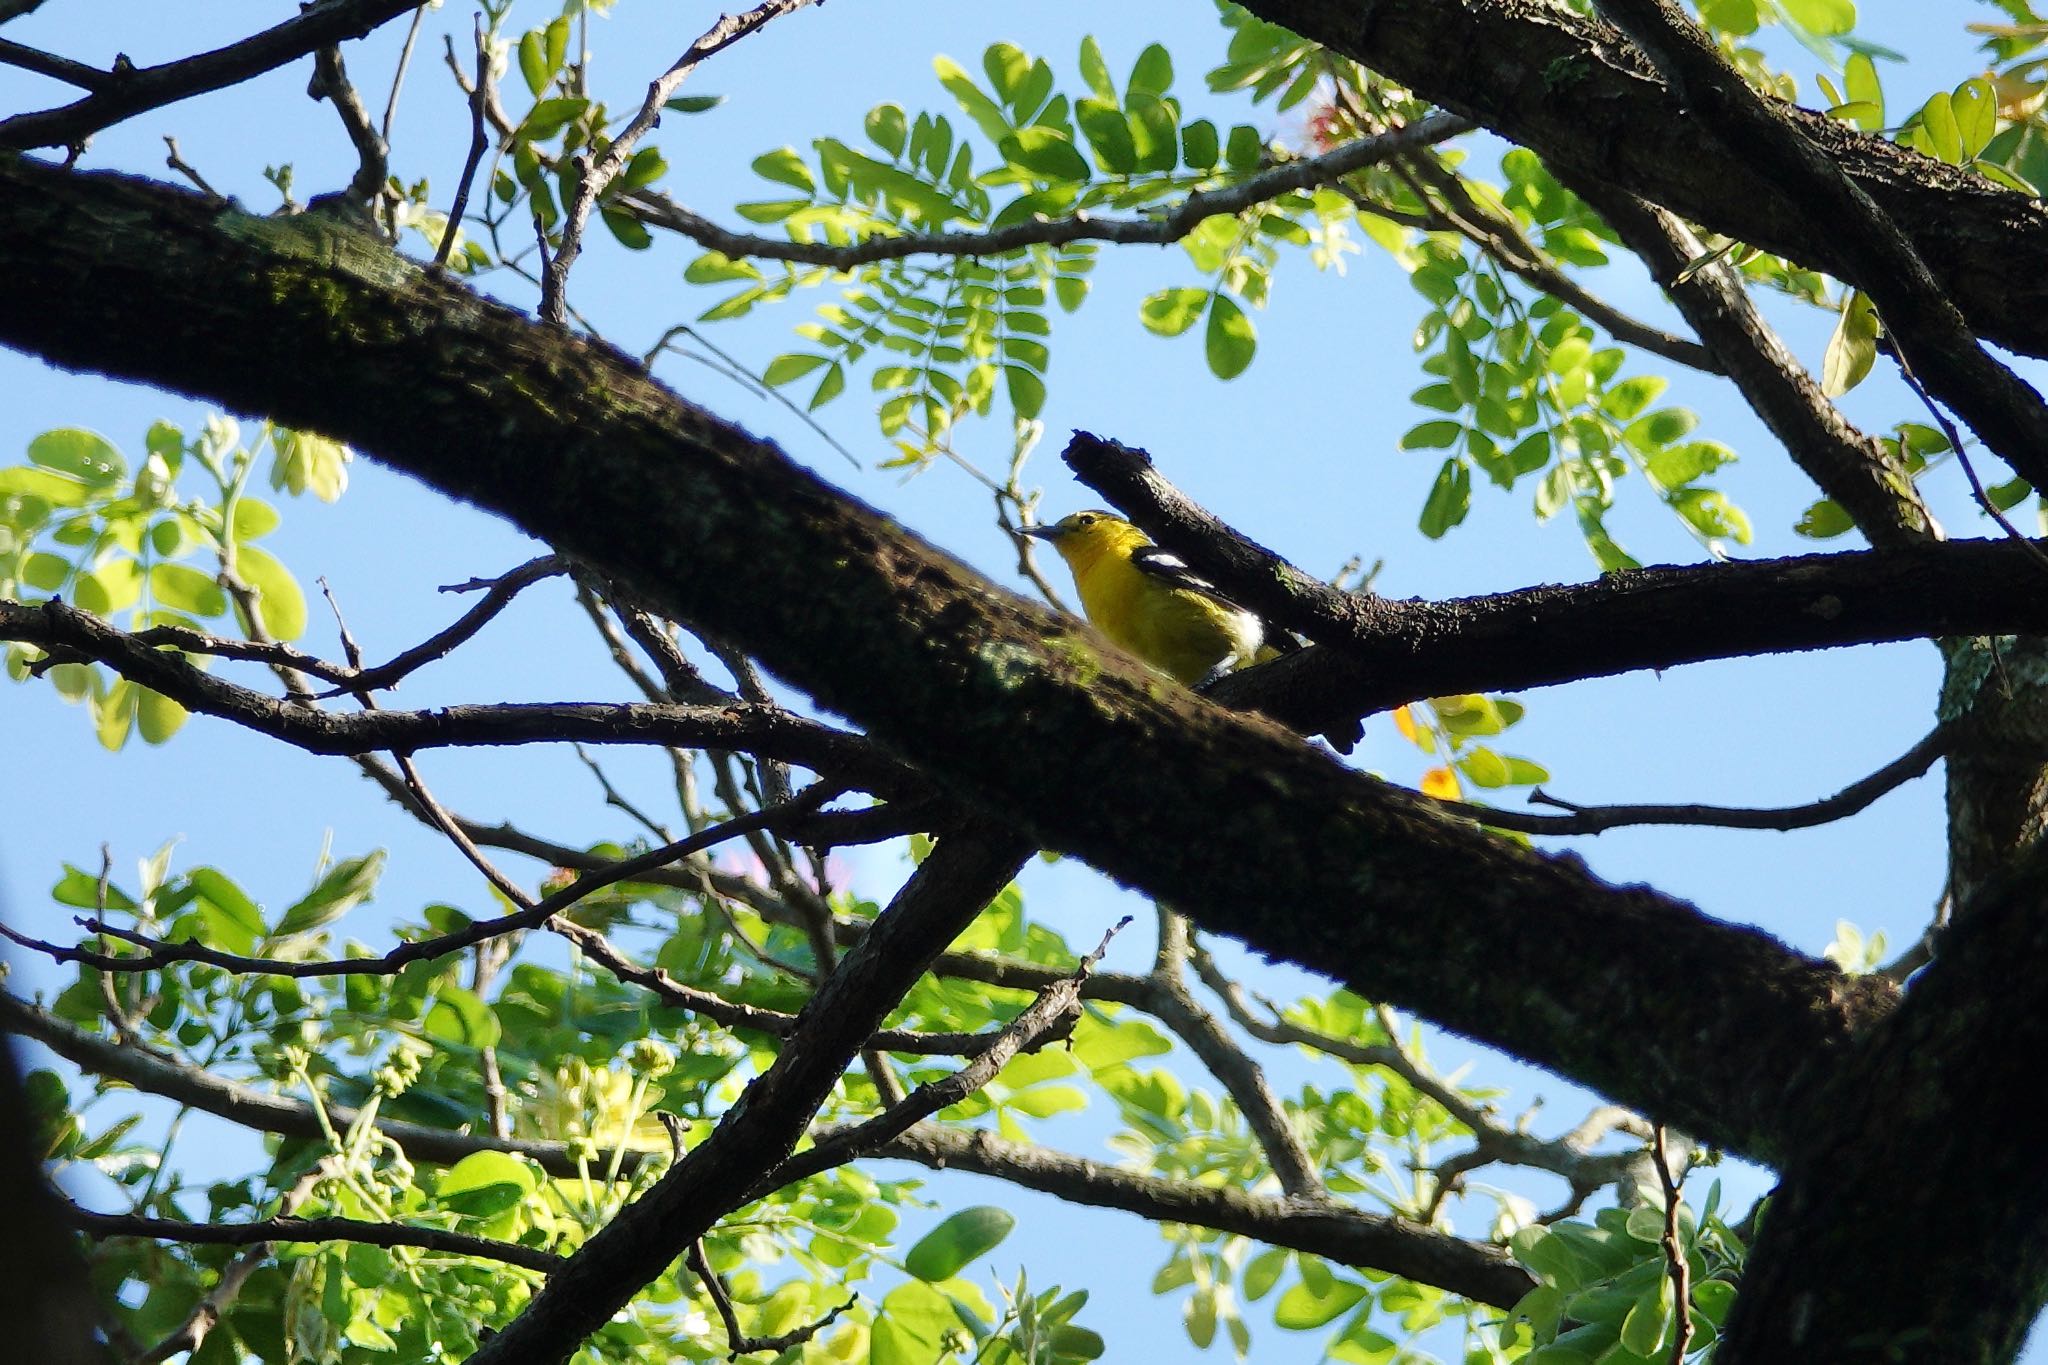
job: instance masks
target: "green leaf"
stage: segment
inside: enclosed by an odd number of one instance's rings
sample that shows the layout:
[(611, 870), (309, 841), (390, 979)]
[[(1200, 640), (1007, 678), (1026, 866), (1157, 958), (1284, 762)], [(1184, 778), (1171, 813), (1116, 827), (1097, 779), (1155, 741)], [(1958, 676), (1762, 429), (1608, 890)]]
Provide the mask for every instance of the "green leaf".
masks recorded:
[(793, 148), (785, 147), (762, 155), (752, 161), (752, 169), (762, 178), (809, 192), (816, 189), (814, 177), (809, 167)]
[(1008, 42), (997, 42), (986, 48), (983, 57), (983, 67), (990, 80), (992, 90), (1000, 99), (1009, 100), (1029, 81), (1033, 65), (1028, 55), (1023, 50)]
[(610, 207), (603, 207), (598, 211), (602, 222), (620, 244), (631, 250), (647, 250), (653, 246), (652, 234), (643, 223), (631, 213)]
[(864, 121), (864, 129), (871, 141), (894, 157), (901, 157), (907, 142), (907, 123), (903, 109), (894, 103), (883, 103), (870, 110)]
[(667, 110), (688, 115), (705, 112), (724, 103), (726, 97), (721, 95), (680, 95), (665, 101), (663, 108)]
[(1004, 1209), (992, 1206), (976, 1206), (951, 1215), (917, 1242), (905, 1256), (904, 1267), (910, 1274), (925, 1282), (937, 1282), (951, 1278), (967, 1265), (995, 1248), (1006, 1238), (1015, 1225), (1015, 1218)]
[(138, 687), (136, 703), (136, 728), (145, 742), (152, 745), (162, 744), (176, 734), (190, 716), (181, 704), (150, 689)]
[(539, 100), (529, 112), (520, 127), (521, 136), (531, 140), (546, 140), (584, 114), (589, 106), (589, 100), (578, 98), (558, 98)]
[(1737, 1287), (1728, 1281), (1709, 1278), (1692, 1285), (1692, 1298), (1699, 1311), (1717, 1328), (1723, 1325), (1737, 1295)]
[(1919, 130), (1924, 148), (1929, 154), (1952, 165), (1960, 165), (1963, 160), (1962, 137), (1949, 94), (1937, 91), (1925, 104), (1919, 114)]
[(1625, 423), (1636, 417), (1661, 395), (1669, 385), (1661, 376), (1645, 375), (1631, 378), (1608, 390), (1601, 400), (1601, 407), (1617, 421)]
[(280, 561), (262, 549), (252, 546), (242, 546), (235, 557), (239, 575), (259, 594), (258, 611), (264, 631), (278, 641), (291, 641), (303, 634), (308, 621), (305, 597), (296, 580)]
[(1620, 1344), (1640, 1356), (1649, 1356), (1658, 1350), (1669, 1327), (1672, 1290), (1669, 1279), (1660, 1277), (1654, 1289), (1641, 1295), (1620, 1326)]
[(1012, 125), (999, 106), (989, 99), (958, 64), (943, 56), (936, 56), (933, 61), (934, 70), (942, 86), (952, 95), (963, 110), (990, 141), (998, 144), (1013, 131)]
[(1823, 499), (1808, 507), (1794, 526), (1795, 533), (1812, 539), (1829, 539), (1845, 534), (1854, 528), (1854, 523), (1844, 509), (1831, 500)]
[(836, 397), (845, 389), (845, 374), (844, 367), (835, 361), (825, 372), (813, 393), (808, 405), (811, 410), (816, 410)]
[(947, 1298), (924, 1283), (912, 1281), (894, 1288), (884, 1299), (873, 1324), (868, 1365), (930, 1365), (941, 1357), (941, 1343), (959, 1320)]
[(1028, 367), (1014, 364), (1003, 366), (1007, 392), (1016, 416), (1020, 419), (1028, 420), (1037, 417), (1043, 409), (1046, 396), (1046, 387), (1043, 378)]
[(762, 375), (763, 382), (771, 387), (779, 387), (805, 375), (828, 363), (829, 357), (815, 354), (785, 353), (771, 360)]
[(1858, 106), (1858, 112), (1851, 117), (1857, 127), (1867, 133), (1877, 132), (1885, 127), (1884, 100), (1880, 81), (1871, 56), (1864, 52), (1855, 52), (1848, 57), (1844, 70), (1844, 89), (1849, 101)]
[(1241, 1283), (1247, 1301), (1258, 1301), (1273, 1289), (1288, 1264), (1293, 1253), (1287, 1248), (1271, 1247), (1252, 1258), (1245, 1268)]
[(1196, 1348), (1205, 1350), (1213, 1343), (1217, 1321), (1217, 1305), (1213, 1286), (1203, 1286), (1183, 1302), (1183, 1322), (1190, 1340)]
[(739, 280), (758, 280), (762, 278), (758, 267), (747, 261), (735, 261), (715, 251), (708, 252), (692, 261), (684, 270), (684, 281), (691, 284), (708, 284)]
[(1685, 488), (1672, 495), (1671, 504), (1681, 517), (1702, 535), (1711, 539), (1731, 539), (1740, 544), (1750, 544), (1754, 532), (1748, 517), (1719, 490), (1700, 488)]
[(1145, 48), (1135, 63), (1128, 82), (1128, 91), (1133, 94), (1163, 95), (1171, 86), (1173, 79), (1173, 67), (1170, 55), (1165, 47), (1156, 42)]
[(1154, 95), (1133, 93), (1127, 100), (1127, 115), (1135, 150), (1137, 170), (1144, 172), (1163, 173), (1171, 171), (1179, 161), (1179, 127), (1175, 111)]
[(1821, 37), (1837, 37), (1852, 32), (1856, 21), (1856, 7), (1852, 0), (1781, 0), (1785, 13), (1793, 22), (1813, 35)]
[(281, 516), (272, 504), (245, 493), (236, 503), (231, 524), (233, 538), (238, 542), (252, 541), (270, 533), (280, 524)]
[(1221, 151), (1219, 135), (1214, 123), (1206, 119), (1198, 119), (1186, 125), (1181, 132), (1183, 161), (1190, 170), (1210, 171), (1216, 166)]
[(1879, 322), (1874, 306), (1864, 293), (1859, 290), (1852, 293), (1843, 308), (1824, 355), (1822, 379), (1823, 392), (1830, 397), (1840, 397), (1854, 388), (1868, 375), (1875, 361)]
[(125, 678), (115, 682), (102, 697), (96, 699), (93, 705), (96, 735), (102, 746), (111, 751), (118, 751), (124, 746), (135, 720), (139, 689)]
[(1112, 174), (1130, 174), (1137, 167), (1137, 152), (1127, 117), (1119, 106), (1108, 100), (1082, 99), (1075, 105), (1075, 120), (1104, 169)]
[(1020, 129), (1001, 141), (1000, 150), (1007, 160), (1031, 173), (1036, 178), (1048, 181), (1085, 181), (1091, 176), (1088, 165), (1065, 132), (1050, 127), (1033, 126)]
[(469, 1154), (443, 1173), (437, 1191), (442, 1202), (471, 1217), (489, 1217), (521, 1202), (538, 1187), (536, 1171), (526, 1160), (508, 1153), (487, 1150)]
[(337, 863), (308, 894), (285, 910), (274, 933), (279, 938), (312, 931), (332, 922), (372, 896), (385, 860), (384, 850), (378, 850), (369, 854)]
[(125, 463), (112, 443), (95, 432), (74, 428), (64, 428), (45, 432), (32, 439), (27, 450), (29, 460), (35, 465), (79, 480), (92, 488), (104, 488), (119, 481), (125, 474)]
[(195, 869), (186, 878), (205, 904), (210, 906), (252, 940), (262, 936), (266, 928), (259, 907), (233, 880), (217, 869), (209, 866)]
[[(96, 910), (100, 908), (98, 878), (67, 864), (64, 874), (52, 888), (51, 897), (57, 903), (75, 908)], [(105, 890), (105, 909), (131, 911), (138, 909), (137, 902), (110, 882)]]
[(1471, 478), (1469, 468), (1461, 458), (1453, 457), (1444, 462), (1425, 502), (1418, 524), (1423, 533), (1433, 539), (1441, 538), (1447, 531), (1461, 522), (1469, 512), (1471, 496)]
[(1291, 1330), (1310, 1330), (1324, 1326), (1357, 1304), (1366, 1294), (1366, 1285), (1332, 1278), (1319, 1293), (1307, 1281), (1293, 1286), (1282, 1295), (1275, 1307), (1275, 1324), (1281, 1328)]
[(492, 1011), (476, 994), (462, 987), (450, 984), (440, 987), (422, 1025), (428, 1034), (458, 1044), (477, 1049), (494, 1045), (500, 1038), (499, 1022)]
[(1141, 305), (1141, 321), (1147, 330), (1163, 336), (1177, 336), (1187, 331), (1200, 317), (1210, 294), (1198, 286), (1164, 289), (1147, 297)]
[(1979, 76), (1965, 82), (1954, 90), (1950, 97), (1950, 107), (1957, 128), (1962, 164), (1974, 160), (1983, 151), (1997, 131), (1997, 99), (1991, 83)]
[(1082, 38), (1079, 51), (1079, 67), (1082, 78), (1096, 98), (1113, 103), (1116, 99), (1116, 92), (1112, 76), (1095, 37), (1089, 35)]
[(1508, 763), (1496, 751), (1482, 746), (1474, 746), (1459, 757), (1456, 766), (1476, 785), (1486, 788), (1499, 788), (1509, 785), (1513, 779)]
[(1425, 422), (1413, 427), (1402, 436), (1398, 444), (1401, 449), (1446, 449), (1455, 445), (1466, 428), (1457, 420), (1440, 419)]
[(1226, 141), (1225, 162), (1233, 172), (1245, 173), (1257, 169), (1264, 159), (1266, 151), (1265, 139), (1255, 127), (1245, 124), (1233, 125)]
[(1210, 370), (1220, 379), (1229, 380), (1242, 373), (1252, 361), (1256, 348), (1256, 331), (1251, 321), (1234, 301), (1219, 292), (1213, 296), (1205, 338), (1206, 353)]
[(547, 63), (546, 46), (543, 31), (533, 30), (524, 34), (518, 42), (518, 60), (522, 76), (531, 94), (537, 98), (546, 87), (552, 75)]
[(43, 592), (52, 592), (58, 589), (70, 574), (71, 568), (70, 562), (57, 555), (45, 552), (37, 552), (29, 555), (21, 570), (21, 580), (29, 586)]
[(226, 593), (212, 577), (190, 566), (176, 563), (159, 563), (149, 571), (150, 590), (158, 602), (165, 606), (204, 618), (224, 615), (228, 607)]

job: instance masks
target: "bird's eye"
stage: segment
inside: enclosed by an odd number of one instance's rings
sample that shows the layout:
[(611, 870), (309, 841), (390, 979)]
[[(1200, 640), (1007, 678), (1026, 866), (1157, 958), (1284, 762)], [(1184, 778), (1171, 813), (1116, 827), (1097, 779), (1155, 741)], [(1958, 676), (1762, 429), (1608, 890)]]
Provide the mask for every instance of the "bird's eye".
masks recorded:
[(1080, 514), (1075, 518), (1076, 526), (1083, 527), (1091, 526), (1097, 520), (1092, 514)]

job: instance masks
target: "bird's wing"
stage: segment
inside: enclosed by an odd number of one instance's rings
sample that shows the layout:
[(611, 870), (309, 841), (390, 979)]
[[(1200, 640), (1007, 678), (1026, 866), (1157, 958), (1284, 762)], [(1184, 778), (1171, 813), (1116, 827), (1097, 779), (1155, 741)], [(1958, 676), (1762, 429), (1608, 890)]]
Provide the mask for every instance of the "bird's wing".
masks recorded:
[[(1257, 615), (1210, 581), (1196, 573), (1180, 556), (1157, 545), (1144, 545), (1131, 552), (1131, 564), (1141, 572), (1163, 580), (1177, 588), (1199, 594), (1237, 611)], [(1280, 653), (1290, 653), (1301, 647), (1290, 634), (1262, 621), (1266, 636), (1266, 643)]]
[(1211, 582), (1196, 573), (1180, 556), (1157, 545), (1145, 545), (1133, 550), (1130, 563), (1142, 572), (1166, 582), (1176, 588), (1197, 593), (1239, 611), (1249, 610)]

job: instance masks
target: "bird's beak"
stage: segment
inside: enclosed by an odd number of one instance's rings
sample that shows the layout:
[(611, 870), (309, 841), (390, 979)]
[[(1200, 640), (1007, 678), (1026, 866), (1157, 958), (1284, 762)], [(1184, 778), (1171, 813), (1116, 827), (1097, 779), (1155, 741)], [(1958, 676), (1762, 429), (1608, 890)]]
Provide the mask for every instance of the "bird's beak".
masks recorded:
[(1021, 534), (1030, 537), (1045, 540), (1049, 542), (1055, 541), (1059, 534), (1056, 528), (1050, 525), (1039, 525), (1021, 528)]

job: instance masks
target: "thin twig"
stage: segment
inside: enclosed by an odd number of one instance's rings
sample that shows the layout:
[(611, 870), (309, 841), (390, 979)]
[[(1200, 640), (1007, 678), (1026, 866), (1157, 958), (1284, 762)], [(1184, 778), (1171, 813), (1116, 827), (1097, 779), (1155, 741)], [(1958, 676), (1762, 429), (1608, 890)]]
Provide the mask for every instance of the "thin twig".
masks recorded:
[[(750, 830), (811, 813), (836, 790), (822, 782), (808, 789), (787, 806), (751, 812), (675, 842), (581, 876), (564, 888), (536, 901), (512, 883), (508, 894), (526, 907), (515, 913), (480, 921), (435, 938), (405, 942), (377, 958), (301, 961), (231, 955), (195, 942), (171, 943), (92, 919), (82, 925), (91, 933), (103, 932), (146, 950), (138, 956), (114, 956), (43, 942), (0, 923), (0, 935), (63, 962), (80, 962), (110, 971), (153, 970), (176, 962), (198, 962), (232, 972), (297, 977), (389, 974), (411, 962), (439, 958), (482, 942), (546, 925), (549, 918), (603, 888), (670, 864)], [(459, 823), (436, 805), (444, 834), (452, 828), (461, 846), (475, 847)]]
[(329, 44), (317, 49), (315, 73), (307, 91), (315, 100), (326, 99), (334, 105), (359, 159), (358, 168), (345, 193), (356, 203), (368, 206), (386, 191), (389, 149), (348, 77), (338, 44)]
[(520, 591), (531, 585), (566, 571), (566, 562), (556, 555), (544, 555), (531, 560), (490, 581), (488, 591), (457, 620), (426, 640), (398, 654), (384, 664), (368, 668), (355, 667), (345, 686), (319, 695), (323, 699), (345, 692), (373, 691), (391, 687), (425, 664), (445, 657), (503, 611)]
[(599, 199), (627, 165), (640, 139), (657, 125), (663, 105), (699, 63), (756, 32), (774, 19), (806, 7), (816, 0), (767, 0), (741, 15), (723, 15), (663, 75), (651, 83), (641, 108), (617, 133), (603, 152), (580, 170), (575, 193), (567, 206), (559, 246), (543, 274), (539, 315), (544, 322), (557, 325), (564, 323), (567, 274), (579, 256), (585, 228)]
[(433, 262), (436, 268), (445, 268), (465, 214), (474, 178), (488, 145), (485, 123), (485, 110), (490, 99), (493, 79), (487, 35), (482, 16), (478, 15), (475, 22), (476, 76), (468, 96), (472, 125), (472, 137), (457, 189)]
[(416, 41), (421, 30), (428, 6), (424, 4), (415, 9), (395, 68), (380, 125), (381, 136), (388, 146), (401, 91), (403, 87)]
[(94, 133), (150, 109), (240, 83), (337, 42), (360, 37), (398, 15), (418, 7), (422, 0), (322, 0), (304, 7), (297, 16), (235, 44), (179, 60), (126, 72), (117, 83), (66, 106), (0, 119), (0, 147), (27, 149), (39, 147), (78, 147)]
[(828, 1327), (840, 1316), (858, 1303), (858, 1295), (853, 1296), (817, 1321), (804, 1324), (773, 1337), (751, 1337), (741, 1331), (728, 1287), (710, 1265), (700, 1238), (693, 1241), (687, 1255), (688, 1266), (704, 1285), (724, 1326), (728, 1342), (728, 1360), (735, 1360), (744, 1355), (763, 1353), (778, 1353), (806, 1343)]
[(1652, 1146), (1653, 1160), (1664, 1195), (1664, 1218), (1662, 1245), (1673, 1291), (1675, 1330), (1669, 1365), (1682, 1365), (1690, 1347), (1693, 1331), (1690, 1315), (1690, 1266), (1679, 1233), (1680, 1186), (1668, 1156), (1666, 1126), (1660, 1123), (1654, 1127)]
[(197, 169), (183, 159), (175, 137), (167, 135), (164, 138), (168, 151), (166, 166), (184, 176), (216, 205), (225, 205), (230, 202), (227, 196), (221, 194), (208, 183)]
[(1098, 946), (1069, 973), (1043, 988), (1035, 999), (1007, 1024), (987, 1048), (954, 1073), (921, 1086), (871, 1119), (840, 1129), (767, 1172), (748, 1193), (748, 1201), (854, 1159), (902, 1135), (918, 1122), (970, 1096), (990, 1082), (1015, 1055), (1057, 1029), (1069, 1028), (1079, 1008), (1080, 989), (1117, 934), (1132, 921), (1125, 915), (1105, 933)]
[(2035, 541), (2019, 531), (1990, 498), (1976, 471), (1965, 447), (1960, 431), (1924, 386), (1899, 347), (1893, 346), (1891, 351), (1902, 378), (1941, 428), (1966, 478), (1973, 495), (1982, 510), (1999, 526), (2006, 536), (2024, 546), (2031, 557), (2048, 568), (2048, 556)]
[(1440, 808), (1496, 828), (1534, 834), (1593, 835), (1623, 826), (1678, 825), (1781, 831), (1808, 828), (1858, 814), (1884, 795), (1923, 774), (1949, 750), (1951, 729), (1940, 725), (1901, 756), (1829, 797), (1799, 806), (1768, 808), (1727, 807), (1698, 804), (1580, 806), (1535, 789), (1527, 796), (1530, 803), (1554, 806), (1569, 813), (1555, 816), (1513, 811), (1448, 799), (1432, 799)]
[(1156, 215), (1125, 219), (1081, 215), (1021, 222), (989, 231), (900, 236), (873, 236), (842, 246), (792, 241), (730, 231), (655, 191), (643, 188), (620, 197), (618, 203), (646, 225), (672, 230), (728, 257), (776, 260), (847, 270), (869, 263), (919, 256), (996, 256), (1032, 246), (1098, 241), (1122, 244), (1174, 244), (1211, 217), (1239, 214), (1287, 193), (1317, 188), (1405, 150), (1444, 141), (1472, 130), (1475, 124), (1455, 115), (1438, 112), (1390, 134), (1363, 138), (1322, 155), (1287, 161), (1230, 186), (1196, 192)]
[(69, 1214), (75, 1225), (94, 1238), (130, 1237), (208, 1245), (264, 1246), (270, 1243), (351, 1242), (390, 1248), (409, 1247), (486, 1259), (548, 1274), (560, 1268), (566, 1259), (556, 1254), (507, 1242), (439, 1229), (335, 1217), (311, 1218), (282, 1217), (259, 1222), (234, 1224), (202, 1223), (128, 1215), (112, 1215), (76, 1209)]

